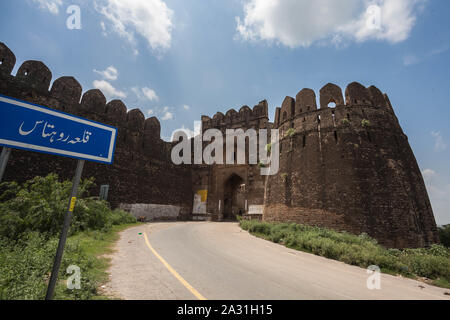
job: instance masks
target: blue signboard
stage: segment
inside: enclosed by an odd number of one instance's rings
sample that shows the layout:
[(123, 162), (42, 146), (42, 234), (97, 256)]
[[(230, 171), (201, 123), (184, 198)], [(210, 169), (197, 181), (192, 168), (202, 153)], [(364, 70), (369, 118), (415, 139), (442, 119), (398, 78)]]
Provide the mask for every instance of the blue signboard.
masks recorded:
[(113, 158), (117, 133), (116, 128), (85, 119), (59, 111), (0, 95), (0, 145), (8, 147), (40, 152), (109, 164), (113, 163)]

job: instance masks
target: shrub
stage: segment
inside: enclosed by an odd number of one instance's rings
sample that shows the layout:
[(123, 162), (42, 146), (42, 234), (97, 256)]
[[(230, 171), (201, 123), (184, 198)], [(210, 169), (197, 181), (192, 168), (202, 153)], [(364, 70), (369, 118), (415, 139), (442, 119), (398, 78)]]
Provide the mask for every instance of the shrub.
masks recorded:
[[(49, 239), (37, 232), (31, 232), (22, 235), (16, 242), (10, 242), (5, 239), (0, 241), (0, 291), (1, 299), (8, 300), (31, 300), (44, 299), (47, 288), (47, 282), (49, 278), (58, 241), (56, 237)], [(87, 257), (80, 248), (80, 244), (69, 239), (66, 245), (58, 279), (63, 280), (69, 278), (65, 271), (69, 265), (78, 265), (82, 271), (81, 276), (81, 290), (68, 290), (63, 283), (56, 288), (56, 293), (55, 297), (58, 299), (88, 299), (95, 295), (97, 286), (89, 270), (93, 262), (92, 259)]]
[[(21, 185), (15, 182), (0, 183), (0, 299), (44, 299), (46, 292), (47, 286), (64, 218), (66, 212), (72, 184), (68, 181), (60, 182), (57, 175), (51, 174), (46, 177), (36, 177)], [(55, 299), (90, 299), (97, 294), (96, 290), (99, 284), (99, 266), (102, 262), (86, 248), (82, 246), (82, 241), (77, 237), (68, 238), (65, 248), (60, 270), (59, 279), (55, 294)], [(80, 233), (80, 237), (90, 237), (96, 240), (104, 240), (113, 225), (128, 224), (136, 222), (135, 218), (121, 210), (111, 210), (106, 202), (84, 197), (93, 183), (93, 179), (85, 179), (80, 183), (78, 199), (74, 211), (70, 231), (71, 235), (80, 231), (93, 230), (89, 232)], [(69, 278), (65, 271), (69, 265), (77, 265), (81, 271), (81, 290), (67, 290), (63, 280)]]
[(281, 243), (279, 242), (283, 239), (283, 235), (282, 233), (278, 231), (279, 232), (275, 232), (271, 233), (269, 237), (272, 242), (277, 243)]
[[(46, 177), (36, 177), (26, 182), (21, 186), (14, 182), (7, 182), (0, 185), (0, 224), (0, 237), (5, 237), (9, 239), (18, 239), (22, 234), (35, 231), (44, 234), (48, 237), (60, 234), (71, 191), (72, 183), (68, 181), (60, 182), (57, 175), (51, 174)], [(84, 179), (80, 184), (77, 202), (73, 214), (70, 233), (87, 230), (105, 230), (116, 224), (136, 222), (135, 218), (122, 211), (112, 211), (106, 202), (83, 197), (93, 184), (93, 179)]]
[(440, 245), (434, 245), (429, 248), (400, 250), (396, 249), (386, 249), (379, 245), (376, 240), (364, 233), (358, 236), (343, 232), (339, 232), (323, 228), (301, 225), (293, 223), (271, 223), (255, 221), (240, 221), (241, 227), (251, 233), (277, 243), (282, 243), (290, 248), (307, 252), (361, 267), (366, 268), (372, 265), (377, 265), (384, 271), (408, 276), (413, 275), (434, 279), (436, 284), (447, 286), (450, 279), (450, 249)]
[(413, 274), (431, 279), (436, 279), (443, 278), (449, 281), (450, 279), (450, 263), (449, 259), (441, 256), (435, 256), (431, 254), (409, 254), (400, 259), (407, 265), (408, 265), (409, 269)]
[(439, 227), (439, 234), (441, 244), (447, 247), (450, 247), (450, 225), (446, 225), (446, 226)]

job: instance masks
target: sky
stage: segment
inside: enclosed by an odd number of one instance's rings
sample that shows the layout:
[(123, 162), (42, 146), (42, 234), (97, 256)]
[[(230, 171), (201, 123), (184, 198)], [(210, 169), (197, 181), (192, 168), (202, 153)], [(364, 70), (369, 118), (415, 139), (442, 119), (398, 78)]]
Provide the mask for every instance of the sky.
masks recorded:
[(402, 126), (408, 137), (424, 177), (438, 225), (450, 224), (450, 127), (448, 123), (450, 116), (450, 40), (449, 0), (162, 0), (2, 0), (0, 14), (0, 39), (15, 53), (17, 60), (13, 75), (23, 61), (40, 59), (51, 69), (54, 80), (62, 76), (75, 76), (85, 92), (93, 88), (101, 89), (108, 100), (121, 99), (129, 109), (140, 108), (146, 117), (157, 116), (161, 122), (163, 139), (169, 140), (172, 132), (179, 128), (194, 128), (194, 121), (205, 115), (209, 116), (245, 105), (252, 107), (267, 98), (272, 122), (275, 109), (288, 96), (294, 96), (303, 88), (315, 89), (317, 96), (321, 87), (331, 81), (344, 89), (350, 82), (357, 81), (366, 86), (374, 85), (388, 94)]

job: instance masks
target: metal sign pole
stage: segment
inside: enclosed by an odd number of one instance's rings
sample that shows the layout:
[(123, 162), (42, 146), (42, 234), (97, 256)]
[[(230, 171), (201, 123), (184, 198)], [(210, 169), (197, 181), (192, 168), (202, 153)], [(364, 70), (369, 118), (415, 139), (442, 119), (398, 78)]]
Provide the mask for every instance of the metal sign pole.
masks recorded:
[(0, 158), (0, 183), (2, 182), (4, 173), (11, 153), (11, 148), (5, 147), (3, 147)]
[(48, 287), (46, 296), (46, 300), (51, 300), (53, 297), (61, 262), (66, 241), (68, 232), (70, 225), (75, 204), (78, 191), (78, 187), (80, 182), (85, 160), (79, 160), (77, 166), (75, 176), (73, 182), (72, 190), (67, 212), (65, 216), (64, 223), (55, 258), (50, 280)]

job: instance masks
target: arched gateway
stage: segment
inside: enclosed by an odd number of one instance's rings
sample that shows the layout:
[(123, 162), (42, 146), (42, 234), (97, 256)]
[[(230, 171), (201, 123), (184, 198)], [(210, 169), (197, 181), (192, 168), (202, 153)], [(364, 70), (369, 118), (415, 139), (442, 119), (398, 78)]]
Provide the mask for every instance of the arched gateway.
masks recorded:
[(223, 201), (224, 205), (223, 212), (223, 220), (236, 220), (237, 216), (244, 214), (246, 210), (245, 205), (245, 184), (244, 180), (240, 176), (236, 174), (232, 174), (224, 183), (224, 197)]

